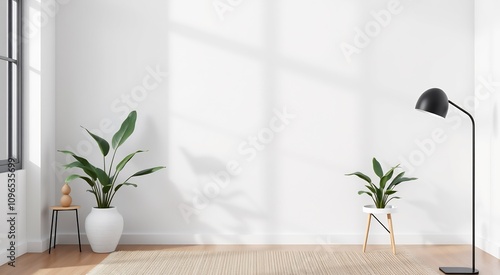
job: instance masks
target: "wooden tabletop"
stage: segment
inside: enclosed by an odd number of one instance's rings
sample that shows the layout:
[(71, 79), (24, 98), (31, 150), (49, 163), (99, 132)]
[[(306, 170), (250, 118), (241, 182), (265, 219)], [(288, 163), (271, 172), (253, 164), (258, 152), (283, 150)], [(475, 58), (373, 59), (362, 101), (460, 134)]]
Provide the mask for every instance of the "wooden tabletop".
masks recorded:
[(69, 210), (73, 210), (78, 209), (81, 207), (78, 205), (72, 205), (68, 207), (56, 206), (51, 206), (50, 209), (53, 210), (64, 211)]

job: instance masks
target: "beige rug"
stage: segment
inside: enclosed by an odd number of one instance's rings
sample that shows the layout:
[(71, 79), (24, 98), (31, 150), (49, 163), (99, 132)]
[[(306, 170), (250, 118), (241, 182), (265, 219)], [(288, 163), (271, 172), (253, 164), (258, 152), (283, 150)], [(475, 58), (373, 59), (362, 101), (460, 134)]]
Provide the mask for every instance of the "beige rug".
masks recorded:
[(373, 251), (365, 253), (350, 251), (329, 252), (323, 251), (180, 251), (155, 250), (151, 251), (121, 251), (112, 253), (88, 274), (159, 274), (192, 275), (229, 274), (233, 275), (240, 274), (308, 274), (321, 275), (326, 274), (399, 275), (440, 274), (435, 271), (422, 265), (409, 254), (400, 251), (396, 256), (388, 251)]

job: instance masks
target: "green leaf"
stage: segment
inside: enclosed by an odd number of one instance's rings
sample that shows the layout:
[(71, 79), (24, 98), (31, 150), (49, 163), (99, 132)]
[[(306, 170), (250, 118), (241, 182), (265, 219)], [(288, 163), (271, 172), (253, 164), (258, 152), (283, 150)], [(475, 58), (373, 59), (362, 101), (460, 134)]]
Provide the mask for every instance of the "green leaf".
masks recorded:
[(397, 192), (396, 190), (388, 190), (384, 193), (388, 196), (389, 196)]
[(373, 169), (376, 175), (380, 178), (382, 178), (384, 174), (382, 168), (380, 164), (376, 159), (377, 158), (373, 158), (372, 162), (373, 164)]
[(76, 161), (69, 164), (62, 166), (66, 169), (75, 168), (79, 168), (83, 170), (86, 174), (92, 177), (93, 176), (95, 176), (95, 172), (90, 169), (86, 166), (77, 161)]
[(79, 178), (85, 181), (92, 187), (96, 184), (90, 179), (90, 178), (75, 174), (69, 176), (65, 179), (65, 183), (68, 183), (78, 178)]
[(67, 154), (69, 154), (78, 161), (81, 165), (82, 166), (77, 166), (80, 168), (88, 175), (94, 180), (97, 178), (95, 167), (91, 164), (84, 158), (77, 155), (70, 151), (64, 150), (59, 150), (59, 152)]
[(394, 196), (396, 197), (393, 197), (388, 200), (387, 200), (386, 204), (387, 203), (394, 199), (401, 199), (401, 197), (400, 197)]
[(81, 166), (80, 162), (77, 161), (73, 162), (62, 166), (66, 169), (68, 169), (78, 167), (76, 168), (81, 168)]
[(57, 151), (65, 154), (75, 155), (73, 152), (66, 150), (59, 150)]
[(112, 146), (115, 150), (116, 149), (124, 143), (130, 136), (134, 131), (137, 117), (137, 112), (135, 111), (131, 111), (128, 116), (123, 122), (120, 128), (115, 134), (112, 139)]
[(118, 174), (126, 165), (137, 153), (145, 152), (146, 151), (139, 150), (126, 156), (116, 167), (116, 172), (114, 173)]
[(346, 176), (350, 176), (353, 175), (357, 176), (362, 179), (368, 182), (369, 183), (371, 183), (371, 181), (370, 177), (369, 177), (364, 174), (360, 172), (353, 172), (355, 173), (346, 174)]
[(404, 176), (405, 172), (404, 171), (400, 173), (392, 180), (393, 181), (389, 184), (388, 189), (392, 189), (395, 185), (395, 183), (396, 183)]
[(400, 179), (400, 181), (395, 185), (397, 185), (403, 182), (408, 181), (416, 180), (418, 178), (408, 178), (404, 177)]
[(111, 184), (109, 176), (103, 170), (99, 168), (96, 168), (97, 177), (102, 186), (107, 186)]
[(387, 178), (388, 181), (391, 177), (392, 178), (393, 173), (395, 169), (399, 167), (399, 164), (393, 167), (388, 171), (385, 173), (384, 177), (388, 177)]
[(68, 183), (78, 178), (81, 178), (81, 176), (76, 174), (73, 174), (69, 176), (65, 179), (65, 183)]
[(115, 187), (115, 192), (119, 190), (122, 186), (126, 185), (127, 186), (132, 186), (137, 187), (137, 184), (131, 183), (125, 182), (127, 183), (124, 183), (120, 184)]
[(87, 129), (83, 127), (82, 128), (84, 129), (92, 136), (97, 143), (100, 149), (103, 156), (107, 156), (107, 155), (109, 152), (110, 147), (108, 142), (104, 139), (92, 133)]
[(365, 185), (365, 187), (371, 191), (372, 193), (376, 193), (376, 189), (369, 185)]
[(107, 194), (110, 190), (112, 186), (111, 185), (107, 185), (102, 188), (104, 194)]
[(366, 191), (358, 191), (358, 195), (366, 194), (373, 198), (373, 195), (370, 193)]
[(137, 172), (131, 176), (130, 177), (130, 178), (134, 177), (141, 176), (153, 173), (161, 169), (166, 168), (165, 166), (157, 166), (159, 167), (150, 168), (142, 170), (138, 172)]
[(375, 190), (377, 191), (376, 194), (376, 201), (379, 202), (383, 200), (383, 190), (379, 188)]
[(386, 184), (388, 180), (392, 177), (393, 173), (393, 169), (395, 168), (393, 168), (389, 171), (381, 178), (380, 183), (380, 187), (381, 189), (385, 189)]
[(405, 172), (401, 172), (393, 181), (389, 186), (388, 189), (391, 189), (403, 182), (408, 181), (416, 180), (418, 178), (409, 178), (403, 177), (404, 173)]

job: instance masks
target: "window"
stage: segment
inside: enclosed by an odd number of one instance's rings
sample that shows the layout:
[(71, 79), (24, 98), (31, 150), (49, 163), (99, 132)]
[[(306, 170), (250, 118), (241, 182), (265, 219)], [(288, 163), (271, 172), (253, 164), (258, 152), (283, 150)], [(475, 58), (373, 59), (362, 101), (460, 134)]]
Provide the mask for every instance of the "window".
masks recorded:
[(0, 172), (7, 171), (9, 161), (15, 163), (17, 169), (21, 168), (21, 157), (22, 153), (21, 148), (21, 131), (22, 127), (21, 122), (21, 93), (22, 89), (21, 68), (21, 20), (22, 16), (21, 11), (21, 0), (2, 0), (0, 3)]

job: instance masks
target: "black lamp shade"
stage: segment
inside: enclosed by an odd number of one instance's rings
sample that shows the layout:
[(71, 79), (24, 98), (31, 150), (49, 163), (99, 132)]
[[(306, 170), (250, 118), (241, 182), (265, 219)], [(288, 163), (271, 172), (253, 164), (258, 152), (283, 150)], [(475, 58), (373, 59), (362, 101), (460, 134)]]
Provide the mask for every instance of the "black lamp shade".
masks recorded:
[(445, 118), (447, 114), (448, 110), (449, 102), (446, 94), (441, 89), (437, 88), (431, 88), (426, 91), (421, 95), (416, 104), (415, 108), (419, 110), (426, 111)]

